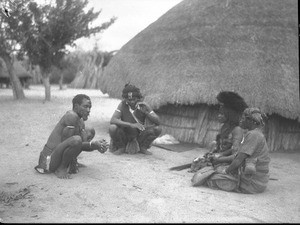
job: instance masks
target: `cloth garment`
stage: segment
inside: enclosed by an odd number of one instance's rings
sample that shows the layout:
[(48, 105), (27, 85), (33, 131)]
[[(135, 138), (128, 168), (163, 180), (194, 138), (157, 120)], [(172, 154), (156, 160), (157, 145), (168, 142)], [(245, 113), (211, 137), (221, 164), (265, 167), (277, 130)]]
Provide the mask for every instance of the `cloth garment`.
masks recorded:
[[(150, 148), (151, 143), (158, 137), (155, 130), (156, 125), (152, 125), (148, 126), (147, 122), (146, 115), (139, 110), (131, 110), (131, 109), (124, 99), (119, 106), (117, 110), (121, 113), (121, 120), (126, 122), (133, 123), (139, 123), (145, 126), (145, 130), (141, 131), (135, 128), (127, 127), (118, 127), (114, 136), (111, 137), (110, 150), (112, 152), (116, 150), (121, 148), (125, 148), (127, 152), (129, 152), (132, 154), (139, 151), (135, 144), (135, 138), (140, 147), (138, 148), (146, 149)], [(130, 145), (133, 148), (129, 148)]]
[(51, 155), (53, 151), (53, 149), (49, 148), (46, 144), (40, 154), (39, 160), (39, 164), (34, 168), (37, 172), (44, 174), (45, 173), (50, 173), (49, 167), (50, 165), (51, 159)]
[[(254, 129), (246, 133), (244, 140), (240, 148), (238, 153), (244, 153), (248, 155), (248, 156), (238, 169), (230, 174), (223, 174), (219, 172), (223, 165), (216, 167), (216, 173), (209, 178), (206, 183), (210, 188), (219, 189), (227, 191), (234, 191), (248, 194), (252, 194), (264, 192), (267, 186), (269, 179), (269, 165), (270, 161), (269, 152), (265, 137), (260, 129)], [(252, 169), (250, 174), (246, 167), (247, 163), (250, 163), (252, 167), (254, 166), (254, 170)], [(226, 165), (227, 168), (230, 165)]]

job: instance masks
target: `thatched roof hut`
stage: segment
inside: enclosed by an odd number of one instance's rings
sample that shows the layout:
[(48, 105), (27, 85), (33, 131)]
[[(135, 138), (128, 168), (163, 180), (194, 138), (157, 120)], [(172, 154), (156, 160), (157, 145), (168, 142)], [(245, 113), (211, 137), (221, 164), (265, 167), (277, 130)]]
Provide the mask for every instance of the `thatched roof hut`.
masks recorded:
[[(175, 106), (199, 108), (199, 104), (206, 109), (208, 116), (203, 115), (204, 111), (191, 111), (189, 116), (197, 118), (198, 123), (191, 120), (190, 128), (194, 123), (194, 131), (185, 136), (193, 137), (185, 140), (204, 143), (196, 132), (200, 117), (196, 113), (202, 113), (203, 120), (210, 124), (209, 120), (215, 121), (214, 117), (215, 109), (209, 105), (216, 104), (216, 95), (222, 90), (236, 91), (243, 97), (249, 106), (259, 107), (276, 121), (280, 120), (285, 124), (294, 124), (298, 122), (297, 127), (285, 128), (292, 131), (294, 137), (300, 130), (299, 72), (298, 41), (298, 9), (297, 0), (184, 0), (169, 11), (133, 38), (114, 56), (106, 70), (100, 84), (101, 91), (108, 94), (112, 97), (120, 98), (122, 89), (125, 83), (129, 81), (141, 88), (146, 97), (145, 98), (156, 109), (170, 109), (167, 114), (176, 111)], [(179, 120), (174, 119), (169, 125), (176, 129)], [(272, 151), (280, 148), (280, 144), (270, 144)], [(207, 132), (200, 128), (201, 137), (205, 138)], [(184, 108), (178, 115), (187, 114), (188, 109)], [(274, 135), (269, 135), (272, 131), (268, 130), (269, 143)], [(205, 130), (210, 130), (207, 124)], [(180, 131), (177, 136), (181, 137)], [(286, 149), (294, 148), (290, 146)], [(177, 121), (177, 125), (173, 124)]]
[(109, 63), (111, 59), (117, 51), (113, 51), (107, 52), (98, 51), (95, 49), (96, 50), (79, 55), (81, 60), (79, 60), (79, 70), (78, 70), (74, 79), (68, 86), (72, 88), (95, 89), (99, 89), (99, 81), (102, 74), (106, 67)]

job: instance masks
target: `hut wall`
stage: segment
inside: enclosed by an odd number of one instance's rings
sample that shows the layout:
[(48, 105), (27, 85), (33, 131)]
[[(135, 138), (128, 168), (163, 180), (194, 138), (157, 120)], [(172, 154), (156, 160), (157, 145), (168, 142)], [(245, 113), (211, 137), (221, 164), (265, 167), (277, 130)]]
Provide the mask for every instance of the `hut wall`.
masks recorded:
[[(215, 140), (221, 125), (217, 120), (218, 109), (214, 106), (209, 106), (205, 104), (189, 105), (174, 105), (170, 104), (161, 107), (156, 111), (161, 118), (162, 134), (169, 134), (173, 136), (178, 140), (182, 142), (197, 143), (204, 147), (208, 147), (209, 143)], [(264, 132), (270, 151), (300, 151), (300, 123), (295, 120), (287, 119), (277, 115), (270, 115), (265, 127)]]
[(300, 123), (295, 120), (293, 120), (287, 119), (275, 114), (274, 114), (270, 116), (266, 124), (265, 129), (265, 133), (268, 145), (271, 151), (299, 151), (300, 153)]
[(217, 121), (217, 111), (214, 107), (210, 107), (204, 104), (199, 104), (191, 106), (189, 105), (173, 105), (169, 104), (158, 109), (157, 112), (160, 117), (162, 129), (162, 134), (169, 134), (173, 136), (178, 140), (182, 142), (197, 143), (204, 147), (208, 145), (211, 141), (214, 141), (221, 125)]

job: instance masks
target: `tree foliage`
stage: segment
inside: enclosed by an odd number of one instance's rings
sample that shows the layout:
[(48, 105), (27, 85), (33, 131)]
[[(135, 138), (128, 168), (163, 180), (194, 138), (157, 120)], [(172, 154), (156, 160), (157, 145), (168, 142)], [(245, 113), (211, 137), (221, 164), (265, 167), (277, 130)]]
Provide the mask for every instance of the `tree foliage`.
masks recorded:
[(20, 47), (24, 40), (23, 32), (27, 32), (31, 24), (30, 17), (27, 10), (28, 6), (29, 6), (30, 0), (15, 0), (12, 4), (12, 1), (8, 0), (4, 0), (2, 4), (2, 12), (0, 15), (0, 24), (1, 28), (0, 35), (0, 55), (16, 53), (18, 54), (19, 58), (22, 58), (23, 54), (24, 53)]
[(23, 41), (23, 33), (26, 29), (30, 23), (29, 18), (27, 14), (27, 8), (29, 4), (29, 0), (17, 0), (13, 1), (9, 0), (1, 0), (0, 25), (0, 56), (5, 62), (10, 78), (12, 84), (13, 94), (14, 98), (19, 99), (24, 99), (25, 97), (21, 84), (19, 80), (14, 72), (13, 68), (14, 60), (14, 55), (17, 55), (19, 60), (23, 56), (23, 52), (20, 47)]
[[(10, 41), (17, 43), (19, 48), (18, 55), (21, 56), (26, 53), (33, 65), (39, 65), (42, 73), (45, 90), (46, 100), (50, 100), (50, 87), (49, 78), (52, 68), (57, 68), (62, 69), (62, 62), (67, 50), (66, 49), (67, 46), (74, 46), (74, 42), (78, 39), (84, 37), (89, 37), (106, 29), (115, 22), (116, 18), (114, 17), (98, 26), (91, 26), (91, 23), (97, 19), (101, 11), (95, 12), (93, 8), (85, 10), (89, 0), (57, 0), (44, 5), (39, 5), (31, 0), (14, 0), (10, 12), (11, 15), (4, 18), (7, 24), (4, 31), (9, 32)], [(8, 51), (12, 50), (3, 46)]]
[(93, 7), (86, 12), (84, 10), (88, 3), (88, 0), (56, 0), (54, 5), (48, 5), (40, 6), (33, 2), (30, 3), (28, 8), (31, 13), (32, 25), (30, 32), (26, 32), (24, 36), (25, 38), (24, 49), (28, 54), (34, 64), (37, 64), (45, 70), (50, 70), (52, 65), (53, 65), (59, 68), (62, 67), (60, 63), (64, 56), (68, 45), (73, 46), (75, 41), (80, 38), (90, 36), (108, 28), (117, 19), (113, 17), (110, 21), (106, 22), (99, 26), (91, 27), (90, 25), (99, 15), (101, 11), (95, 13)]

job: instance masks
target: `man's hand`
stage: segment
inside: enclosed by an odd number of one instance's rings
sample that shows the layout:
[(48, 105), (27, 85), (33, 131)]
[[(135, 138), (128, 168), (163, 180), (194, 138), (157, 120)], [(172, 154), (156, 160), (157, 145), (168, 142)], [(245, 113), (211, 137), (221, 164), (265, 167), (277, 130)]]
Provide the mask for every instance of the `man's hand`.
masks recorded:
[(142, 131), (146, 130), (145, 129), (144, 125), (143, 125), (139, 123), (134, 123), (136, 124), (132, 124), (131, 127), (134, 128), (138, 129)]
[(97, 149), (100, 153), (104, 153), (108, 150), (109, 146), (109, 144), (105, 139), (101, 139), (101, 140), (96, 141), (92, 141), (94, 142), (92, 143), (98, 147)]
[(214, 153), (209, 152), (205, 154), (204, 157), (205, 158), (209, 161), (213, 158), (214, 154)]
[(215, 154), (212, 154), (212, 159), (215, 160), (221, 157), (221, 154), (217, 153), (213, 153)]
[(151, 108), (147, 103), (143, 102), (139, 102), (136, 104), (136, 108), (143, 112), (145, 114), (147, 114), (151, 112), (152, 110)]

